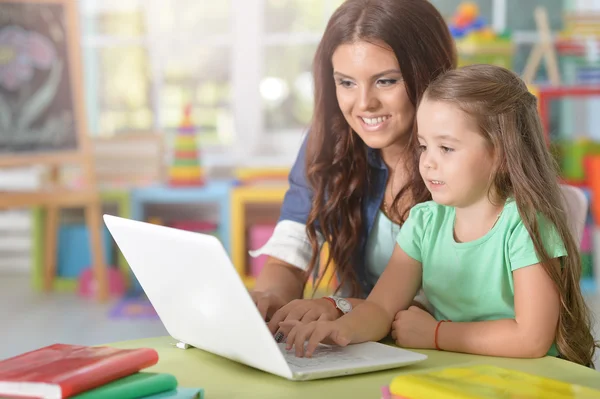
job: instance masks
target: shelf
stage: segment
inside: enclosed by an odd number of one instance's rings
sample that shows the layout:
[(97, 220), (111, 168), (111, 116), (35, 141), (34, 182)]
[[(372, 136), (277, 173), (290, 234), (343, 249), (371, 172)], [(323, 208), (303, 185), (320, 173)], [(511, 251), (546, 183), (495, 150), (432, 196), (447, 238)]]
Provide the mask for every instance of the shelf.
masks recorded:
[(244, 279), (250, 279), (251, 277), (247, 275), (247, 259), (248, 253), (246, 231), (249, 226), (247, 222), (250, 217), (247, 211), (248, 205), (275, 205), (280, 206), (287, 191), (288, 185), (259, 185), (239, 186), (231, 190), (231, 254), (233, 263), (240, 276)]
[[(265, 206), (277, 207), (275, 214), (279, 215), (279, 209), (282, 203), (288, 187), (287, 184), (275, 185), (257, 185), (241, 186), (234, 188), (231, 192), (231, 238), (232, 258), (233, 264), (247, 287), (250, 289), (254, 288), (255, 277), (248, 275), (248, 257), (247, 238), (246, 233), (248, 228), (252, 223), (248, 222), (265, 222), (255, 215), (250, 215), (248, 211), (254, 209), (259, 209)], [(328, 293), (332, 287), (323, 287), (333, 272), (331, 267), (315, 295)], [(312, 294), (312, 286), (309, 282), (305, 290), (305, 296), (310, 297)], [(326, 247), (322, 252), (321, 260), (325, 261), (327, 254)], [(276, 216), (272, 222), (277, 223)], [(269, 213), (265, 211), (263, 215)]]

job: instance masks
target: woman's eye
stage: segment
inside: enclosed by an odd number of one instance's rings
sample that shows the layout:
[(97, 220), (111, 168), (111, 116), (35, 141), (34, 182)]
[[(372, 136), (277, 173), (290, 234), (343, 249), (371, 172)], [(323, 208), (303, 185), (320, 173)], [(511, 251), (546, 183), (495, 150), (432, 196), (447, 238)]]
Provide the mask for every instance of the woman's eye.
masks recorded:
[(453, 152), (454, 150), (454, 149), (444, 146), (439, 147), (441, 148), (442, 152), (446, 153)]
[(378, 85), (386, 87), (389, 86), (393, 85), (397, 83), (397, 79), (379, 79), (377, 82)]
[(418, 149), (420, 153), (421, 152), (424, 152), (426, 150), (426, 146), (424, 145), (419, 145)]

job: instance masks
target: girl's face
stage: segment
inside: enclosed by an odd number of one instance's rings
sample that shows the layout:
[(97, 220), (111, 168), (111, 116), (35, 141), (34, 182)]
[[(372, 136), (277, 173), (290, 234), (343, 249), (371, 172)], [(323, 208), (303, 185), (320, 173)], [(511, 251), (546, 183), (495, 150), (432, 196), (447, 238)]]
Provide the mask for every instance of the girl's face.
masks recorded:
[(353, 43), (340, 45), (333, 54), (332, 59), (338, 104), (345, 118), (351, 127), (370, 148), (382, 149), (403, 143), (409, 136), (415, 114), (415, 110), (407, 94), (398, 62), (393, 51), (386, 45), (382, 43), (378, 45), (363, 41), (358, 41)]
[(420, 161), (420, 173), (435, 202), (440, 204), (462, 208), (484, 201), (488, 201), (488, 195), (491, 178), (494, 168), (494, 155), (491, 145), (483, 136), (474, 120), (455, 105), (447, 102), (429, 100), (425, 98), (421, 103), (417, 112), (418, 138), (421, 152)]

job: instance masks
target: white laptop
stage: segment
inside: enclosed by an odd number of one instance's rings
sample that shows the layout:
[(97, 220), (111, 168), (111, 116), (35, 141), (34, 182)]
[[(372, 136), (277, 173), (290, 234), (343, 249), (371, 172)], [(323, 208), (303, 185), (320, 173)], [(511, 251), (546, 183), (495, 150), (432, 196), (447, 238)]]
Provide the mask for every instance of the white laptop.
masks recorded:
[(406, 366), (427, 359), (425, 355), (374, 342), (352, 345), (345, 347), (319, 345), (312, 358), (297, 358), (293, 351), (286, 351), (285, 344), (276, 342), (262, 318), (220, 241), (213, 236), (170, 228), (126, 219), (104, 214), (104, 221), (168, 332), (172, 337), (180, 342), (179, 347), (192, 346), (291, 380), (306, 380), (361, 373)]

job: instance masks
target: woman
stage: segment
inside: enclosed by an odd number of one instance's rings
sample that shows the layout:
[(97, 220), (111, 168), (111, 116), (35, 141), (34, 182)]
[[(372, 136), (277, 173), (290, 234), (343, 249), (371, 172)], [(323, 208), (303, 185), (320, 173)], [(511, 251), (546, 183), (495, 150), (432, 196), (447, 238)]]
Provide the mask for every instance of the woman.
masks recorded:
[[(252, 298), (274, 334), (280, 321), (289, 320), (335, 319), (355, 306), (370, 292), (391, 256), (397, 232), (413, 205), (431, 199), (418, 173), (418, 159), (411, 136), (415, 115), (415, 106), (429, 83), (441, 73), (456, 66), (455, 48), (445, 22), (437, 10), (426, 0), (346, 0), (332, 15), (315, 55), (313, 69), (315, 92), (315, 110), (309, 133), (301, 148), (289, 176), (290, 186), (283, 203), (280, 219), (269, 242), (252, 256), (267, 254), (269, 258), (257, 279)], [(318, 271), (319, 251), (324, 241), (328, 243), (330, 258), (340, 282), (340, 291), (346, 300), (336, 297), (300, 300), (308, 277)]]

